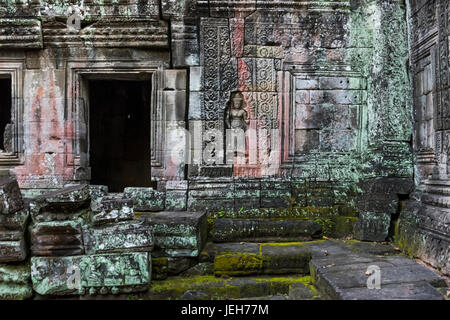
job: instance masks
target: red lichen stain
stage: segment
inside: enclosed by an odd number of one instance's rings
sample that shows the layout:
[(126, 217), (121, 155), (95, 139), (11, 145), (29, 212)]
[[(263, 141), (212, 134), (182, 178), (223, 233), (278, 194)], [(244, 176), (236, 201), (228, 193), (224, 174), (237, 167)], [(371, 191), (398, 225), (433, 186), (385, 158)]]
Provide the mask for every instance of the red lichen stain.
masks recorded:
[(242, 57), (244, 50), (244, 19), (231, 19), (230, 23), (232, 31), (231, 34), (231, 47), (232, 55), (235, 57)]
[(245, 91), (249, 90), (246, 84), (250, 76), (250, 73), (247, 65), (243, 59), (239, 57), (238, 62), (238, 91)]

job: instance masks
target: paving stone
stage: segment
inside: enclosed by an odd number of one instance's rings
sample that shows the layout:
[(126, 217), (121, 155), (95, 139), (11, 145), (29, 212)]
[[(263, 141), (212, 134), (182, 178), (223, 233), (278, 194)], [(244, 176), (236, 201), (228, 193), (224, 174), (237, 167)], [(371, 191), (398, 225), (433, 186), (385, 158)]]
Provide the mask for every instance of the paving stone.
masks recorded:
[(89, 255), (83, 256), (59, 257), (32, 257), (31, 262), (31, 276), (34, 290), (41, 295), (55, 295), (88, 294), (92, 295), (97, 294), (114, 294), (144, 291), (148, 289), (151, 276), (151, 261), (147, 252), (132, 252), (130, 253)]
[(24, 205), (21, 192), (18, 185), (17, 181), (13, 178), (8, 178), (2, 177), (0, 180), (0, 214), (11, 214), (16, 212), (24, 208)]
[[(355, 246), (354, 242), (349, 243), (333, 241), (326, 241), (309, 246), (313, 252), (313, 258), (310, 262), (311, 275), (315, 286), (323, 297), (334, 299), (415, 299), (419, 297), (426, 299), (434, 299), (439, 298), (439, 293), (434, 287), (441, 287), (446, 285), (444, 279), (434, 272), (410, 259), (402, 256), (384, 256), (364, 252), (359, 254), (354, 251)], [(368, 289), (368, 282), (373, 274), (374, 266), (380, 269), (380, 289)]]
[(212, 234), (213, 241), (218, 242), (249, 241), (253, 242), (276, 241), (281, 241), (285, 242), (292, 241), (300, 241), (311, 240), (320, 237), (322, 228), (318, 223), (308, 220), (291, 220), (261, 219), (257, 220), (243, 219), (237, 219), (219, 218), (214, 221), (214, 228)]
[(31, 252), (33, 256), (67, 256), (84, 254), (84, 249), (82, 235), (82, 226), (83, 220), (80, 218), (76, 220), (42, 222), (33, 224), (30, 228), (31, 240)]
[(395, 248), (390, 244), (383, 244), (375, 242), (348, 241), (348, 244), (350, 249), (355, 252), (359, 253), (379, 255), (385, 255), (383, 256), (400, 254), (402, 252), (401, 251)]
[(165, 193), (155, 190), (152, 188), (128, 187), (124, 189), (123, 197), (127, 199), (132, 199), (134, 202), (134, 209), (137, 211), (144, 211), (142, 212), (151, 211), (160, 211), (164, 210), (165, 200)]
[(340, 292), (339, 298), (345, 300), (442, 300), (445, 298), (431, 285), (423, 280), (418, 282), (410, 283), (401, 283), (382, 285), (380, 289), (356, 288), (345, 289)]
[(202, 249), (206, 241), (207, 231), (207, 227), (206, 214), (201, 212), (174, 212), (166, 211), (164, 212), (154, 213), (143, 215), (142, 218), (147, 220), (152, 227), (155, 242), (155, 246), (153, 255), (156, 257), (166, 256), (167, 257), (197, 257)]
[(88, 185), (78, 185), (65, 188), (58, 191), (50, 192), (34, 198), (30, 200), (30, 210), (31, 216), (34, 222), (40, 222), (68, 220), (73, 220), (87, 213), (90, 205), (90, 194)]
[(139, 221), (125, 221), (111, 224), (95, 226), (87, 225), (83, 226), (83, 239), (87, 254), (115, 252), (146, 251), (151, 253), (153, 245), (152, 227), (145, 221), (141, 220)]
[(105, 223), (132, 220), (134, 216), (134, 201), (131, 199), (126, 199), (109, 196), (104, 197), (100, 198), (96, 201), (91, 202), (91, 221), (95, 224), (101, 224)]
[(30, 298), (32, 295), (31, 277), (29, 264), (0, 264), (0, 300), (21, 300)]

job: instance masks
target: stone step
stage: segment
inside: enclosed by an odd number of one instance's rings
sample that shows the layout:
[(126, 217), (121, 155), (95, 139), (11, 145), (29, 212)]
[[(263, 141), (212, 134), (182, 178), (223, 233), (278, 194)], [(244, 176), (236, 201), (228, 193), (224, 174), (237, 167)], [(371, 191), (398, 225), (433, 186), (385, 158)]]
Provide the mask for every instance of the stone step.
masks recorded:
[[(436, 273), (411, 259), (399, 255), (395, 256), (390, 255), (386, 256), (367, 252), (361, 253), (354, 250), (347, 244), (330, 241), (317, 243), (310, 246), (313, 258), (310, 262), (310, 269), (312, 280), (320, 295), (325, 298), (343, 300), (374, 300), (397, 299), (413, 299), (442, 300), (443, 296), (436, 288), (446, 286), (444, 279)], [(379, 274), (379, 287), (376, 280)]]
[(304, 287), (311, 297), (318, 297), (317, 292), (311, 284), (311, 280), (309, 276), (282, 276), (272, 277), (268, 276), (252, 277), (230, 278), (225, 279), (212, 276), (198, 276), (196, 277), (175, 277), (162, 281), (153, 281), (150, 289), (148, 293), (139, 296), (140, 298), (153, 300), (168, 299), (237, 299), (264, 296), (285, 295), (289, 294), (290, 289), (293, 285), (297, 286)]
[(242, 276), (268, 274), (309, 274), (309, 262), (312, 256), (310, 248), (304, 243), (299, 242), (277, 243), (242, 243), (210, 243), (201, 254), (202, 261), (209, 261), (214, 263), (214, 274), (217, 276)]
[(154, 239), (154, 250), (151, 257), (170, 257), (174, 258), (187, 257), (197, 257), (206, 242), (207, 232), (207, 223), (206, 214), (202, 212), (174, 211), (161, 211), (163, 212), (145, 213), (140, 215), (138, 219), (145, 219), (151, 226)]
[(318, 223), (311, 220), (301, 219), (243, 219), (219, 218), (214, 220), (211, 226), (211, 237), (214, 242), (234, 242), (238, 241), (261, 242), (277, 242), (306, 241), (316, 239), (321, 237), (322, 233), (322, 226)]
[(438, 207), (446, 208), (450, 208), (450, 195), (437, 194), (427, 193), (423, 193), (421, 196), (421, 201), (425, 204)]

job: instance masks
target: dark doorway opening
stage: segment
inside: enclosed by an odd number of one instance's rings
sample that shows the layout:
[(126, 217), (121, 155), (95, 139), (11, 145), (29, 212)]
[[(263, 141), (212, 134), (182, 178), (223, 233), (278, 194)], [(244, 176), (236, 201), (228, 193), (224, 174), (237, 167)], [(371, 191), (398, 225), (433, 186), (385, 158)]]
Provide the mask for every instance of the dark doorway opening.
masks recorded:
[(3, 151), (7, 151), (5, 147), (5, 130), (7, 126), (11, 121), (11, 112), (12, 102), (11, 91), (12, 93), (11, 86), (11, 78), (0, 78), (0, 149)]
[(89, 80), (89, 127), (90, 137), (89, 141), (91, 176), (91, 184), (107, 185), (110, 192), (122, 192), (124, 187), (146, 187), (151, 186), (150, 117), (151, 81), (110, 80)]

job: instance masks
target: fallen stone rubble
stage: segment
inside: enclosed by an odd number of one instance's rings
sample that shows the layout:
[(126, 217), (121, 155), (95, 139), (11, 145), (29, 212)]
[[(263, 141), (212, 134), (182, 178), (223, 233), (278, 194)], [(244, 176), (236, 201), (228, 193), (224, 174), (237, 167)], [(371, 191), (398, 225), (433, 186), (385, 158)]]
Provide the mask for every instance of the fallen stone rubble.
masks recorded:
[[(129, 188), (122, 194), (111, 194), (105, 186), (73, 185), (32, 198), (23, 198), (16, 179), (1, 179), (0, 184), (0, 299), (61, 298), (95, 299), (100, 296), (121, 295), (143, 299), (235, 299), (258, 297), (270, 299), (444, 299), (439, 289), (445, 290), (446, 284), (438, 274), (401, 255), (389, 245), (354, 241), (322, 240), (322, 226), (308, 220), (219, 218), (211, 219), (203, 212), (173, 211), (156, 211), (161, 200), (160, 193), (150, 188)], [(381, 290), (367, 290), (367, 269), (374, 265), (382, 268)]]

